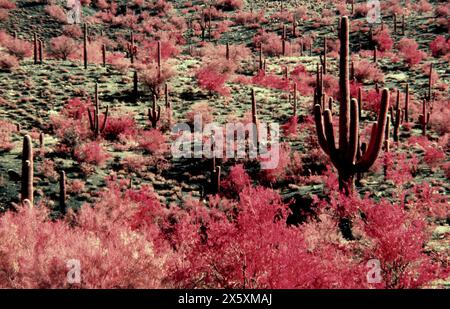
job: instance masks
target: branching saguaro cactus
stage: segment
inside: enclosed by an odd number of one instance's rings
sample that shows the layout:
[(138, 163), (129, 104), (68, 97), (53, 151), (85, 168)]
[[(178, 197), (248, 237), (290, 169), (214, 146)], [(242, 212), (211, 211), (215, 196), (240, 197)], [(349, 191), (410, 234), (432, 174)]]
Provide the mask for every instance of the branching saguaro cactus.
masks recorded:
[(392, 121), (393, 131), (393, 138), (394, 142), (398, 142), (399, 140), (399, 132), (402, 116), (403, 118), (403, 112), (400, 108), (400, 92), (398, 89), (397, 91), (396, 103), (395, 108), (395, 114), (393, 107), (390, 107), (390, 120)]
[(153, 101), (152, 108), (148, 110), (148, 116), (152, 126), (152, 128), (156, 128), (157, 124), (160, 119), (161, 106), (157, 105), (157, 99), (155, 94), (153, 97)]
[(103, 121), (103, 123), (100, 127), (100, 118), (98, 94), (98, 85), (96, 82), (95, 87), (94, 108), (93, 112), (91, 113), (90, 109), (88, 109), (88, 113), (90, 125), (90, 128), (96, 138), (103, 132), (106, 126), (108, 115), (109, 110), (109, 106), (106, 107), (106, 112), (105, 110)]
[(32, 141), (30, 135), (25, 135), (23, 140), (22, 161), (22, 165), (21, 188), (21, 198), (22, 204), (26, 200), (30, 201), (32, 205), (34, 201), (34, 193), (33, 180), (34, 176), (33, 167), (33, 154)]
[(348, 16), (341, 17), (339, 38), (341, 43), (340, 49), (339, 84), (340, 90), (339, 123), (339, 147), (336, 147), (335, 142), (332, 114), (328, 108), (323, 113), (321, 104), (316, 104), (314, 108), (316, 127), (319, 143), (326, 154), (330, 157), (331, 161), (338, 171), (339, 175), (339, 189), (349, 196), (353, 191), (354, 187), (354, 175), (357, 173), (364, 173), (371, 167), (377, 158), (383, 143), (387, 119), (387, 115), (389, 103), (389, 90), (383, 89), (380, 109), (378, 117), (378, 122), (373, 124), (371, 136), (367, 149), (360, 159), (357, 159), (357, 155), (359, 142), (359, 130), (358, 103), (356, 99), (350, 100), (349, 67), (349, 27)]

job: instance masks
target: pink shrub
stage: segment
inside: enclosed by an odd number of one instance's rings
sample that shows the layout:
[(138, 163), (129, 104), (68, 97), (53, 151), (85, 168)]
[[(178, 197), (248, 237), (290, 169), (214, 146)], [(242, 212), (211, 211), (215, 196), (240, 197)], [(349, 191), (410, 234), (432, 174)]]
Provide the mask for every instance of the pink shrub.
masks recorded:
[(426, 53), (418, 49), (418, 45), (416, 41), (413, 39), (406, 38), (402, 38), (399, 42), (397, 46), (398, 49), (405, 61), (410, 67), (419, 63), (426, 57)]
[(0, 52), (0, 70), (7, 72), (10, 72), (14, 70), (19, 66), (19, 62), (17, 58), (15, 56)]
[(82, 163), (85, 163), (89, 165), (100, 167), (104, 166), (105, 162), (111, 157), (101, 144), (97, 141), (93, 141), (80, 145), (75, 151), (75, 156), (78, 161)]
[(391, 37), (390, 36), (389, 31), (386, 27), (384, 30), (381, 30), (374, 34), (373, 39), (377, 46), (378, 50), (383, 51), (388, 51), (392, 48), (394, 43)]
[(133, 137), (136, 133), (137, 129), (136, 128), (135, 118), (131, 115), (120, 115), (122, 116), (109, 117), (104, 131), (102, 132), (102, 136), (106, 139), (112, 141), (116, 141), (124, 137)]
[(251, 185), (251, 179), (245, 170), (243, 164), (239, 164), (232, 167), (228, 175), (221, 183), (222, 192), (224, 192), (226, 196), (233, 197), (237, 197), (241, 191)]
[(48, 4), (45, 8), (45, 12), (50, 16), (52, 17), (57, 21), (61, 23), (67, 23), (67, 16), (65, 11), (64, 10), (64, 9), (57, 5), (53, 4), (49, 5)]
[(228, 77), (226, 74), (222, 74), (217, 72), (213, 70), (209, 67), (198, 70), (196, 76), (199, 85), (202, 89), (207, 90), (209, 94), (215, 93), (223, 96), (227, 96), (231, 93), (229, 89), (225, 84), (226, 80), (227, 82)]
[(450, 53), (450, 40), (445, 38), (444, 36), (437, 36), (435, 40), (434, 40), (430, 43), (430, 47), (433, 57), (439, 57), (443, 55), (446, 55), (449, 51)]
[(67, 59), (71, 58), (79, 51), (79, 47), (77, 43), (71, 38), (64, 35), (57, 37), (51, 39), (50, 44), (50, 48), (49, 48), (52, 55), (57, 59), (67, 60)]
[(137, 139), (140, 149), (144, 150), (148, 153), (154, 155), (160, 155), (164, 154), (168, 150), (167, 141), (165, 137), (158, 129), (153, 129), (148, 131), (141, 131)]
[(354, 62), (355, 77), (357, 81), (367, 83), (372, 83), (377, 82), (379, 83), (384, 82), (384, 75), (381, 69), (372, 62), (371, 62), (367, 60), (362, 60)]
[(11, 142), (11, 135), (14, 130), (15, 132), (15, 126), (12, 124), (6, 121), (2, 120), (0, 120), (0, 152), (7, 151), (11, 150), (13, 148), (13, 144)]

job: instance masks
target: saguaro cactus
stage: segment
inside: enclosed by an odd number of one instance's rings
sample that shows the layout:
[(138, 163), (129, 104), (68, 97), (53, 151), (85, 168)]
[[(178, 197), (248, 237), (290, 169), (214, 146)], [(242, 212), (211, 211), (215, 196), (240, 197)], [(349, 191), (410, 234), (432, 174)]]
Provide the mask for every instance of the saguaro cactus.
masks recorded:
[(90, 127), (96, 138), (97, 137), (105, 130), (103, 129), (105, 129), (108, 116), (109, 106), (106, 107), (106, 110), (104, 114), (104, 117), (102, 126), (100, 126), (99, 108), (98, 91), (98, 86), (96, 82), (95, 86), (94, 107), (94, 109), (92, 115), (90, 109), (88, 109), (88, 113), (90, 125)]
[(104, 44), (102, 44), (102, 59), (103, 67), (106, 67), (106, 45)]
[(323, 74), (326, 75), (327, 73), (327, 39), (328, 38), (324, 37), (323, 44), (323, 57), (324, 58), (320, 57), (322, 68)]
[(226, 46), (226, 60), (229, 61), (230, 59), (230, 53), (229, 44), (227, 41)]
[(37, 35), (38, 34), (34, 33), (33, 38), (34, 55), (34, 64), (38, 64), (38, 44)]
[(60, 171), (60, 175), (59, 184), (60, 187), (59, 204), (61, 214), (65, 214), (66, 212), (66, 201), (67, 197), (66, 190), (66, 176), (64, 171)]
[(426, 136), (426, 132), (428, 124), (429, 124), (430, 120), (431, 113), (429, 112), (427, 112), (427, 104), (426, 100), (423, 100), (422, 107), (422, 113), (423, 114), (419, 115), (419, 123), (421, 124), (422, 128), (422, 135), (425, 136)]
[(152, 108), (148, 110), (148, 116), (152, 126), (152, 128), (156, 128), (157, 124), (157, 123), (160, 119), (160, 117), (161, 107), (156, 103), (157, 101), (156, 95), (153, 95), (153, 101)]
[(21, 189), (21, 201), (24, 202), (24, 200), (29, 200), (32, 205), (34, 201), (34, 193), (33, 180), (34, 176), (33, 167), (33, 154), (32, 141), (30, 135), (25, 135), (23, 140), (22, 161), (22, 166)]
[(409, 122), (409, 89), (409, 84), (406, 84), (405, 91), (405, 99), (404, 116), (404, 120), (405, 122)]
[(88, 54), (87, 47), (88, 41), (87, 43), (88, 30), (86, 22), (84, 25), (83, 38), (83, 56), (84, 68), (87, 69), (88, 59)]
[(366, 151), (360, 159), (356, 159), (357, 155), (359, 140), (359, 128), (358, 103), (356, 99), (350, 100), (349, 67), (349, 26), (348, 17), (345, 16), (341, 18), (340, 34), (339, 32), (340, 46), (339, 85), (340, 89), (339, 124), (339, 147), (336, 147), (335, 143), (332, 113), (328, 108), (323, 112), (320, 104), (316, 104), (314, 108), (316, 127), (319, 143), (326, 154), (328, 154), (333, 164), (337, 169), (339, 174), (339, 187), (345, 194), (349, 195), (353, 192), (354, 184), (354, 174), (366, 172), (373, 164), (377, 158), (383, 143), (389, 103), (389, 90), (383, 89), (380, 109), (378, 117), (378, 122), (373, 124), (371, 138)]
[(133, 74), (133, 98), (134, 102), (137, 102), (139, 96), (138, 85), (138, 74), (136, 70), (135, 70)]
[(393, 132), (393, 138), (394, 142), (398, 142), (399, 138), (399, 130), (402, 117), (402, 111), (400, 108), (400, 92), (398, 89), (397, 91), (396, 103), (395, 108), (395, 115), (392, 106), (390, 109), (391, 116), (390, 117), (394, 129)]

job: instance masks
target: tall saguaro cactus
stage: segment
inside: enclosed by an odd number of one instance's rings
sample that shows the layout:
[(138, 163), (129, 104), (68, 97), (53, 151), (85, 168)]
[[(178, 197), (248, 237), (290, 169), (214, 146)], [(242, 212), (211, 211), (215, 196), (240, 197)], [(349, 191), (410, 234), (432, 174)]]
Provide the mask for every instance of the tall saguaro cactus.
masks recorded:
[(349, 69), (349, 26), (348, 17), (345, 16), (340, 19), (340, 31), (339, 35), (340, 43), (340, 50), (339, 85), (340, 89), (339, 126), (339, 146), (336, 148), (335, 139), (335, 135), (333, 125), (332, 113), (328, 108), (323, 112), (321, 104), (316, 104), (314, 108), (315, 121), (319, 144), (325, 152), (330, 158), (333, 165), (337, 168), (339, 175), (339, 182), (340, 190), (349, 195), (353, 192), (354, 184), (354, 175), (357, 173), (364, 173), (371, 167), (377, 158), (383, 143), (389, 103), (389, 91), (383, 88), (382, 95), (382, 100), (378, 117), (378, 122), (373, 124), (370, 141), (364, 154), (357, 160), (357, 156), (359, 141), (359, 124), (358, 101), (350, 98)]
[(34, 201), (34, 195), (33, 180), (34, 176), (33, 167), (33, 154), (32, 141), (30, 135), (25, 135), (23, 141), (22, 160), (21, 195), (21, 201), (29, 200), (32, 205)]
[(87, 69), (88, 59), (88, 52), (87, 47), (88, 41), (87, 43), (88, 34), (88, 30), (86, 22), (84, 25), (83, 32), (83, 55), (84, 69)]
[(106, 110), (104, 114), (104, 117), (102, 126), (100, 126), (100, 118), (98, 94), (98, 86), (96, 82), (95, 86), (94, 107), (93, 113), (92, 114), (89, 108), (88, 110), (88, 114), (90, 125), (90, 127), (96, 138), (103, 132), (106, 126), (106, 124), (108, 116), (109, 106), (106, 107)]

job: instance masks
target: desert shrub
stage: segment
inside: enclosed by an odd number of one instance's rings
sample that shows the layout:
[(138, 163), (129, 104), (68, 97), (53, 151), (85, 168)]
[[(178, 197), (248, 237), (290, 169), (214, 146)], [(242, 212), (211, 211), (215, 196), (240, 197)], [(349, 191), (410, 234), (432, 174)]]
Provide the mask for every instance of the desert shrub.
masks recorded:
[(7, 53), (0, 52), (0, 70), (7, 72), (10, 72), (14, 70), (18, 67), (19, 67), (19, 62), (17, 58), (15, 56), (7, 54)]
[(142, 83), (150, 90), (151, 94), (160, 97), (162, 89), (162, 87), (169, 79), (175, 75), (175, 71), (173, 70), (171, 66), (166, 63), (162, 65), (161, 71), (159, 74), (158, 67), (156, 64), (153, 63), (144, 67), (140, 72), (139, 76)]
[(108, 53), (106, 61), (109, 64), (115, 69), (124, 74), (127, 72), (131, 64), (129, 60), (130, 59), (126, 59), (124, 54), (120, 52), (115, 52), (113, 53)]
[[(108, 191), (102, 194), (100, 199), (93, 207), (86, 205), (76, 214), (70, 212), (67, 220), (49, 220), (48, 207), (19, 208), (17, 212), (8, 212), (0, 216), (0, 239), (3, 244), (0, 250), (0, 264), (3, 270), (0, 274), (0, 287), (5, 288), (154, 288), (163, 287), (162, 281), (165, 271), (163, 267), (164, 255), (158, 253), (160, 245), (152, 243), (151, 236), (157, 229), (151, 215), (162, 210), (159, 202), (148, 187), (136, 191), (130, 190), (121, 191), (119, 187), (110, 187)], [(77, 260), (81, 266), (81, 282), (71, 284), (67, 279), (71, 260)]]
[(13, 148), (13, 144), (11, 142), (11, 135), (12, 133), (15, 129), (14, 125), (6, 121), (2, 120), (0, 120), (0, 152), (7, 151), (11, 150)]
[(67, 25), (63, 26), (63, 35), (73, 38), (80, 38), (83, 34), (83, 32), (80, 26), (76, 24), (72, 24), (74, 25)]
[(238, 10), (242, 8), (244, 4), (243, 0), (219, 0), (215, 2), (215, 7), (219, 9), (221, 9), (225, 11)]
[(426, 53), (418, 49), (418, 45), (416, 41), (413, 39), (406, 38), (402, 38), (399, 42), (397, 46), (398, 49), (401, 55), (409, 66), (413, 66), (419, 63), (426, 57)]
[(262, 70), (257, 73), (258, 74), (253, 77), (251, 81), (254, 84), (260, 86), (274, 89), (287, 90), (289, 89), (289, 81), (282, 77), (272, 74), (267, 74)]
[(388, 51), (392, 49), (394, 43), (391, 37), (390, 38), (389, 30), (386, 28), (383, 30), (378, 31), (373, 37), (373, 40), (377, 46), (378, 50), (383, 51)]
[(166, 153), (168, 149), (167, 140), (165, 136), (157, 129), (152, 129), (148, 131), (141, 131), (137, 139), (138, 144), (140, 149), (144, 150), (147, 153), (153, 155), (161, 155)]
[(246, 172), (243, 164), (239, 164), (232, 167), (231, 168), (228, 175), (221, 183), (221, 188), (223, 193), (228, 197), (237, 197), (242, 190), (251, 185), (251, 180), (250, 176)]
[(278, 56), (282, 54), (282, 42), (281, 37), (276, 34), (277, 33), (269, 32), (258, 32), (253, 39), (254, 46), (259, 49), (261, 47), (262, 47), (263, 53), (269, 56)]
[(63, 35), (62, 36), (56, 37), (51, 39), (49, 48), (52, 55), (57, 59), (67, 60), (68, 59), (75, 55), (78, 50), (79, 52), (79, 47), (77, 43), (71, 38), (67, 36)]
[(384, 82), (384, 75), (381, 69), (372, 62), (371, 62), (367, 60), (362, 60), (354, 62), (354, 67), (355, 77), (357, 81), (361, 82), (370, 83), (379, 82)]
[(14, 56), (20, 60), (31, 55), (32, 51), (32, 44), (26, 41), (20, 39), (16, 39), (8, 35), (4, 34), (3, 34), (2, 38), (1, 43), (6, 49), (10, 54)]
[(77, 147), (75, 151), (75, 156), (77, 160), (81, 163), (85, 163), (89, 165), (100, 167), (104, 166), (105, 162), (111, 157), (101, 144), (97, 141), (91, 141), (93, 142), (88, 142)]
[[(262, 183), (272, 184), (286, 180), (288, 170), (288, 166), (291, 160), (291, 149), (289, 143), (281, 143), (279, 146), (279, 153), (277, 154), (278, 158), (278, 163), (275, 168), (267, 169), (262, 169), (259, 176)], [(274, 158), (268, 158), (270, 159), (263, 158), (259, 158), (260, 162), (262, 162), (270, 160), (274, 160)]]
[(16, 8), (16, 3), (8, 0), (0, 0), (0, 8), (5, 9), (12, 9)]
[(217, 72), (210, 67), (206, 67), (201, 69), (197, 71), (196, 76), (200, 88), (208, 91), (209, 95), (212, 95), (213, 93), (224, 96), (229, 96), (230, 92), (229, 88), (225, 84), (228, 78), (227, 74)]
[(45, 12), (50, 16), (54, 18), (57, 21), (61, 23), (67, 23), (67, 17), (66, 13), (63, 8), (55, 4), (50, 4), (52, 5), (47, 5), (45, 8)]
[(433, 57), (439, 57), (443, 55), (446, 55), (450, 50), (450, 40), (445, 38), (444, 36), (437, 36), (435, 40), (434, 40), (430, 43), (430, 47)]
[(132, 137), (137, 133), (135, 118), (131, 115), (122, 115), (120, 116), (108, 117), (108, 120), (105, 129), (102, 133), (102, 136), (106, 139), (112, 141), (116, 141), (124, 137)]
[(186, 113), (186, 119), (188, 124), (192, 127), (194, 126), (195, 117), (199, 117), (202, 121), (202, 125), (204, 126), (204, 125), (212, 122), (213, 120), (213, 109), (208, 103), (204, 102), (199, 102), (201, 103), (197, 103), (193, 104), (190, 111)]

